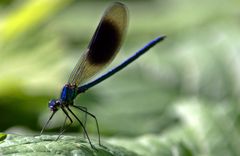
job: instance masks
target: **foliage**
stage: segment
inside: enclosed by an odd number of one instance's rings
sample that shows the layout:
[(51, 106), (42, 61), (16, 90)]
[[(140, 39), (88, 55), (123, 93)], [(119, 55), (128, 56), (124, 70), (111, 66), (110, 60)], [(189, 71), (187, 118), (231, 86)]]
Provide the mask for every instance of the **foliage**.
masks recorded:
[(37, 137), (26, 136), (8, 135), (8, 136), (0, 146), (0, 154), (3, 155), (19, 155), (17, 156), (24, 155), (39, 155), (37, 156), (44, 155), (54, 156), (59, 155), (57, 156), (64, 155), (74, 155), (78, 156), (83, 155), (89, 156), (87, 155), (112, 156), (120, 156), (124, 155), (128, 156), (132, 156), (137, 155), (132, 152), (130, 152), (125, 149), (120, 147), (107, 145), (107, 147), (95, 145), (95, 149), (91, 148), (89, 144), (84, 140), (71, 136), (65, 136), (60, 139), (56, 141), (57, 136), (35, 136)]

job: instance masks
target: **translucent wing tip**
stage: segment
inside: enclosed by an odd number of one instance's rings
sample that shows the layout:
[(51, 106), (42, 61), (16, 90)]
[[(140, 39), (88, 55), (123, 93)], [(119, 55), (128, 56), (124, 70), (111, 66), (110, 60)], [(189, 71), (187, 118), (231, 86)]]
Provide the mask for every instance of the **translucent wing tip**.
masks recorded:
[(120, 12), (126, 12), (127, 15), (128, 11), (128, 10), (126, 5), (120, 2), (115, 2), (108, 8), (111, 9), (118, 10), (115, 8), (119, 8), (118, 9), (122, 11)]

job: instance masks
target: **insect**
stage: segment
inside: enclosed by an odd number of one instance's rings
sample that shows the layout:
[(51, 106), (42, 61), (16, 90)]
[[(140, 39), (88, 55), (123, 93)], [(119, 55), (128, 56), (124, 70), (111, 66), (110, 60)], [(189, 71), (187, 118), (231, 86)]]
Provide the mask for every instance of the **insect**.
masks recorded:
[[(115, 2), (106, 10), (95, 32), (87, 49), (81, 56), (77, 64), (71, 74), (67, 84), (65, 84), (60, 95), (60, 99), (54, 99), (49, 101), (49, 107), (52, 112), (51, 116), (45, 124), (41, 132), (42, 133), (45, 129), (48, 124), (58, 110), (61, 109), (66, 116), (62, 129), (59, 136), (73, 123), (72, 116), (79, 122), (88, 141), (92, 148), (95, 148), (92, 144), (87, 131), (84, 124), (74, 113), (70, 108), (75, 108), (83, 112), (91, 117), (95, 120), (98, 134), (99, 145), (101, 145), (99, 127), (97, 119), (93, 114), (88, 111), (85, 107), (74, 104), (74, 99), (80, 94), (103, 81), (119, 71), (135, 60), (147, 51), (156, 44), (161, 41), (166, 37), (164, 36), (158, 37), (150, 42), (144, 47), (119, 65), (92, 81), (87, 83), (84, 82), (92, 77), (112, 61), (118, 52), (122, 43), (124, 36), (125, 36), (128, 23), (128, 11), (127, 7), (123, 3)], [(66, 122), (67, 118), (70, 122), (70, 124), (66, 126)]]

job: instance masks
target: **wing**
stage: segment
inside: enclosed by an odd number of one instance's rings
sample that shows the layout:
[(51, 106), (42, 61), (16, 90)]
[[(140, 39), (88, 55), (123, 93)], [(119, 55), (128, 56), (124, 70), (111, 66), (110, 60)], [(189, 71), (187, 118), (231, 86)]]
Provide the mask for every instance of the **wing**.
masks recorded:
[(106, 10), (97, 28), (87, 49), (82, 55), (80, 59), (71, 74), (68, 83), (73, 84), (78, 86), (93, 76), (97, 73), (112, 61), (118, 52), (122, 43), (122, 41), (125, 35), (128, 22), (128, 13), (127, 8), (123, 3), (116, 2)]

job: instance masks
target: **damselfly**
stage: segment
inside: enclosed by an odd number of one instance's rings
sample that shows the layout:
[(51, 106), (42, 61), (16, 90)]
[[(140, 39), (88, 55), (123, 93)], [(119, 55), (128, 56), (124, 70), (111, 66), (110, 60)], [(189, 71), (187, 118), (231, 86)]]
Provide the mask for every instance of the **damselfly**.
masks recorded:
[[(86, 83), (85, 82), (92, 77), (101, 70), (112, 61), (118, 52), (122, 43), (124, 36), (125, 36), (128, 23), (128, 12), (127, 8), (123, 3), (115, 2), (106, 10), (97, 28), (87, 49), (81, 56), (77, 64), (71, 74), (67, 84), (65, 84), (63, 88), (59, 99), (54, 99), (49, 102), (49, 107), (52, 112), (50, 117), (44, 126), (41, 132), (42, 133), (56, 112), (60, 109), (63, 111), (66, 116), (63, 127), (59, 136), (73, 123), (72, 116), (79, 122), (88, 141), (92, 147), (93, 147), (84, 123), (80, 120), (70, 108), (71, 107), (75, 108), (85, 113), (95, 119), (98, 135), (99, 146), (100, 144), (101, 146), (99, 127), (97, 119), (93, 114), (88, 111), (85, 107), (74, 104), (74, 99), (80, 94), (116, 73), (125, 67), (147, 51), (156, 44), (161, 41), (166, 37), (164, 36), (158, 37), (150, 42), (141, 49), (127, 59), (119, 65), (94, 80), (90, 82)], [(69, 118), (70, 124), (66, 126), (66, 120)]]

